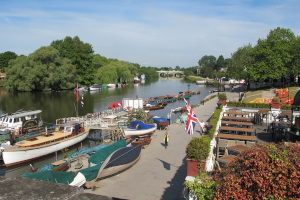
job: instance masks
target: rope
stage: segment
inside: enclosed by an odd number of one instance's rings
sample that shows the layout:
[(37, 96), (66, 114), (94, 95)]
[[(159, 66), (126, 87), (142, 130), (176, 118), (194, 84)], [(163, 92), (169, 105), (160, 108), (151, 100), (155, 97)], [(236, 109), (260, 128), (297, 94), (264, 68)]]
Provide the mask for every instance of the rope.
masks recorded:
[(112, 162), (107, 163), (107, 165), (108, 165), (115, 161), (121, 157), (125, 155), (133, 150), (141, 145), (141, 144), (137, 146), (136, 146), (129, 151), (128, 151), (120, 156), (111, 161)]

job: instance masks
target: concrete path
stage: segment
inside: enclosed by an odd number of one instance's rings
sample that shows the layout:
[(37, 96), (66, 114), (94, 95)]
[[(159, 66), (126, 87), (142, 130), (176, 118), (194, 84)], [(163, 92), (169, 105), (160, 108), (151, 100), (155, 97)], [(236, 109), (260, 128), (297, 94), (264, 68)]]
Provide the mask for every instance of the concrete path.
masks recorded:
[[(200, 127), (197, 123), (193, 136), (187, 134), (185, 130), (185, 125), (182, 125), (173, 123), (169, 127), (170, 140), (168, 148), (165, 149), (163, 137), (164, 137), (164, 131), (157, 130), (154, 134), (152, 141), (148, 147), (142, 150), (142, 154), (140, 160), (133, 166), (131, 168), (120, 174), (100, 181), (98, 183), (104, 186), (93, 191), (89, 190), (85, 190), (85, 192), (124, 199), (136, 199), (151, 200), (164, 199), (168, 200), (179, 199), (184, 199), (181, 193), (183, 189), (183, 185), (186, 175), (186, 146), (193, 137), (200, 137)], [(208, 121), (215, 109), (216, 108), (218, 100), (217, 97), (193, 109), (199, 120)], [(234, 99), (238, 100), (238, 93), (230, 92), (226, 92), (228, 99)]]

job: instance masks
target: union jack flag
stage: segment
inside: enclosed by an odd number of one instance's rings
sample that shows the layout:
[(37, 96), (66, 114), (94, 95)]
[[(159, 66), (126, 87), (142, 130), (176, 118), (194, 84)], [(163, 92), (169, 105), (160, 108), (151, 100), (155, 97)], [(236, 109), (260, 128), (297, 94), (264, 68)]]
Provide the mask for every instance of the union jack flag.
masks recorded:
[(193, 135), (194, 128), (198, 120), (195, 114), (190, 106), (186, 100), (184, 99), (185, 100), (188, 113), (188, 118), (185, 129), (186, 130), (188, 134)]

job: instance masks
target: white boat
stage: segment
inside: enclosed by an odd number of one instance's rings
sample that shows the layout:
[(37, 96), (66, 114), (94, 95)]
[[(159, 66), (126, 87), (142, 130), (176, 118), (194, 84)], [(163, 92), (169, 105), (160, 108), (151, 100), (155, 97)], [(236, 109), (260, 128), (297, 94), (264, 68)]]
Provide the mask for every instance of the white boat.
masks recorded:
[(42, 125), (42, 121), (37, 119), (39, 118), (36, 116), (42, 112), (41, 110), (31, 110), (27, 111), (22, 111), (16, 112), (9, 114), (5, 114), (0, 117), (0, 131), (10, 130), (11, 131), (15, 134), (20, 134), (18, 133), (29, 131), (32, 129), (37, 128)]
[(113, 83), (111, 83), (107, 84), (108, 89), (109, 88), (113, 88), (117, 86)]
[(102, 85), (97, 84), (93, 84), (93, 85), (89, 87), (90, 91), (102, 90), (100, 89), (102, 89)]
[(141, 80), (145, 80), (146, 79), (144, 74), (141, 75)]
[(181, 111), (182, 107), (176, 107), (178, 108), (171, 109), (171, 111), (172, 113), (179, 112)]
[(77, 90), (79, 91), (85, 91), (83, 92), (88, 91), (88, 88), (84, 87), (83, 87), (82, 87)]
[(10, 166), (33, 160), (44, 156), (61, 150), (76, 144), (84, 140), (87, 136), (89, 132), (89, 128), (84, 126), (84, 122), (80, 121), (73, 121), (63, 124), (59, 124), (55, 126), (55, 131), (47, 133), (46, 131), (45, 135), (39, 136), (18, 142), (14, 146), (7, 148), (2, 152), (3, 160), (6, 166)]
[(201, 85), (199, 84), (205, 84), (207, 82), (204, 80), (199, 80), (195, 82), (197, 83), (195, 84), (197, 84)]
[(140, 82), (140, 80), (136, 75), (134, 78), (134, 83), (136, 84)]
[(126, 137), (137, 136), (142, 135), (151, 134), (156, 130), (156, 126), (147, 124), (143, 123), (145, 122), (139, 121), (132, 121), (126, 130), (125, 128), (124, 130), (124, 134), (125, 132)]

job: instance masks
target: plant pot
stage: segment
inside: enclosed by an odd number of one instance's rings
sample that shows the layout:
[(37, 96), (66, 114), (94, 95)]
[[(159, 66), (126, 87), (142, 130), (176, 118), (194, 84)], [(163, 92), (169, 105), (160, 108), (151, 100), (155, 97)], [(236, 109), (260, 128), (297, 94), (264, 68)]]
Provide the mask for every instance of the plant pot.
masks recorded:
[(272, 108), (277, 109), (281, 108), (280, 107), (280, 103), (274, 103), (274, 102), (271, 104)]
[[(187, 176), (194, 176), (198, 174), (200, 170), (197, 166), (198, 166), (199, 162), (198, 160), (187, 159)], [(202, 162), (201, 167), (201, 169), (205, 170), (206, 159), (205, 161), (205, 159), (200, 162)]]
[(220, 100), (220, 102), (222, 102), (225, 107), (226, 104), (226, 100)]

